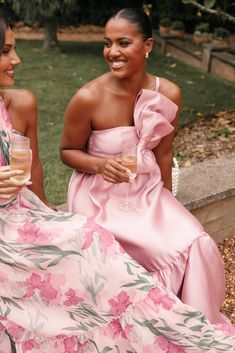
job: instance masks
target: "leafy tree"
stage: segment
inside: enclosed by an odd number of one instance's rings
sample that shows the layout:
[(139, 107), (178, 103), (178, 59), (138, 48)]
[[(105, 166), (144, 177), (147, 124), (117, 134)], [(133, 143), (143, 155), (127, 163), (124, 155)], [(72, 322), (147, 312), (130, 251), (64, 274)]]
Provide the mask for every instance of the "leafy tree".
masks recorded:
[(59, 50), (59, 47), (57, 35), (57, 28), (59, 20), (64, 17), (67, 17), (77, 10), (78, 6), (76, 0), (32, 0), (28, 1), (22, 0), (11, 0), (12, 4), (12, 8), (19, 17), (25, 22), (32, 25), (32, 24), (39, 23), (43, 26), (44, 32), (44, 40), (43, 47), (46, 49), (52, 49)]
[(202, 0), (204, 1), (200, 2), (197, 0), (182, 0), (183, 3), (192, 5), (200, 10), (200, 11), (219, 16), (220, 17), (225, 20), (235, 23), (235, 17), (231, 12), (234, 7), (235, 4), (233, 0), (232, 1), (226, 0)]

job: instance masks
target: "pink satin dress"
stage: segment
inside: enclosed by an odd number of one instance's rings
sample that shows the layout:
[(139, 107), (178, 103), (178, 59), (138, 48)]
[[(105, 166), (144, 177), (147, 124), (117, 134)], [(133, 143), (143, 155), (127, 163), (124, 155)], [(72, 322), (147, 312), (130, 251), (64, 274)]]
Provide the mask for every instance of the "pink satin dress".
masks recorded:
[[(70, 181), (68, 193), (68, 207), (69, 211), (83, 214), (112, 232), (123, 247), (134, 259), (152, 273), (155, 278), (175, 293), (185, 303), (193, 306), (200, 310), (213, 322), (222, 322), (226, 320), (219, 310), (224, 298), (224, 269), (217, 246), (209, 235), (205, 233), (202, 226), (192, 214), (188, 212), (172, 194), (163, 186), (160, 170), (156, 162), (152, 149), (157, 146), (162, 138), (172, 132), (173, 128), (171, 122), (177, 113), (177, 107), (171, 100), (157, 91), (142, 90), (136, 100), (134, 112), (134, 120), (135, 126), (128, 126), (92, 131), (88, 145), (88, 153), (100, 157), (111, 157), (120, 156), (124, 141), (130, 141), (138, 143), (138, 175), (132, 183), (114, 184), (104, 181), (100, 174), (86, 174), (75, 170)], [(129, 197), (136, 206), (133, 211), (125, 212), (119, 208), (119, 202), (125, 198), (127, 187), (129, 187)], [(157, 79), (157, 88), (159, 85), (159, 79)]]

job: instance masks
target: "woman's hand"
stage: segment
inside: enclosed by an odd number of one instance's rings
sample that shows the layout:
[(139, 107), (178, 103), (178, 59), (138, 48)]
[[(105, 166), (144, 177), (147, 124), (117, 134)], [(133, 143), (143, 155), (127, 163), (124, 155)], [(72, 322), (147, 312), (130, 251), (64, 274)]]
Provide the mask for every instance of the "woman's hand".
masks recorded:
[(22, 187), (26, 185), (30, 185), (32, 183), (30, 182), (24, 183), (12, 181), (10, 178), (17, 175), (23, 174), (23, 171), (19, 170), (13, 170), (15, 171), (10, 170), (10, 166), (0, 166), (0, 199), (8, 200), (12, 198), (17, 195)]
[(121, 158), (117, 158), (115, 159), (104, 159), (104, 160), (101, 166), (99, 173), (105, 181), (116, 184), (119, 183), (125, 182), (129, 182), (129, 177), (128, 175), (130, 172), (126, 167), (122, 166), (121, 162)]

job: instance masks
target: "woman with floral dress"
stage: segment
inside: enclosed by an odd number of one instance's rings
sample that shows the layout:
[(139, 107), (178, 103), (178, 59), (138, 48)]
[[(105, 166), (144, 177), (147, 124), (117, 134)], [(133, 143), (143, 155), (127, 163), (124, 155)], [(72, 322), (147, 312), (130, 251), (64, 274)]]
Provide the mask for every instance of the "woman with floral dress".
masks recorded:
[[(184, 352), (234, 352), (235, 339), (233, 326), (229, 323), (212, 325), (201, 312), (181, 303), (177, 297), (157, 283), (149, 273), (126, 254), (119, 244), (109, 232), (81, 215), (54, 211), (48, 207), (25, 185), (13, 183), (10, 178), (13, 174), (21, 172), (9, 170), (9, 154), (11, 139), (16, 130), (27, 135), (32, 127), (29, 122), (25, 121), (23, 112), (33, 106), (35, 102), (30, 92), (4, 89), (1, 93), (0, 102), (0, 246), (0, 353), (16, 353), (98, 353), (113, 352), (117, 353)], [(0, 18), (0, 83), (2, 87), (11, 87), (14, 82), (14, 68), (20, 62), (15, 52), (15, 42), (13, 33), (5, 20)], [(10, 211), (15, 208), (15, 195), (20, 192), (21, 207), (27, 212), (27, 221), (20, 223), (12, 223), (8, 217)], [(32, 172), (33, 182), (36, 192), (42, 188), (42, 177)], [(34, 164), (38, 169), (40, 165), (37, 155)], [(36, 131), (31, 132), (32, 136), (36, 137)], [(36, 141), (31, 141), (31, 145), (35, 146)], [(42, 190), (38, 195), (43, 198)], [(19, 123), (20, 116), (23, 122)]]

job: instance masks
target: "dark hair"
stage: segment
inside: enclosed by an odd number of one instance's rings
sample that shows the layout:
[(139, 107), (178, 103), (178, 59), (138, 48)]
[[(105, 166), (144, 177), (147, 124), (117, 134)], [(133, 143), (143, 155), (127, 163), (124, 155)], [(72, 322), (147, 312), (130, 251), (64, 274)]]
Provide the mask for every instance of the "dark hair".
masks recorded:
[(10, 28), (10, 25), (6, 19), (2, 17), (0, 17), (0, 55), (1, 55), (4, 49), (5, 41), (5, 33), (8, 28)]
[(152, 37), (152, 26), (151, 21), (149, 17), (142, 9), (138, 8), (124, 8), (120, 10), (117, 13), (110, 17), (110, 19), (121, 18), (126, 20), (131, 23), (136, 24), (138, 25), (139, 31), (143, 36), (144, 40), (148, 40), (147, 39)]

